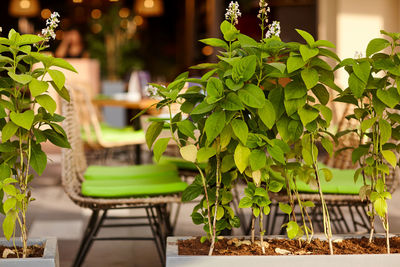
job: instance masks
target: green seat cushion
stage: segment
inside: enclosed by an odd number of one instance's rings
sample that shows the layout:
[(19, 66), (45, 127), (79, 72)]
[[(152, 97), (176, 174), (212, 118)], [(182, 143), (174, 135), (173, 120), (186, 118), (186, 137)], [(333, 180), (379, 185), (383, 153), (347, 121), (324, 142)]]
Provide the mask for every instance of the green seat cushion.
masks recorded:
[(120, 197), (143, 197), (150, 196), (163, 195), (181, 192), (186, 189), (187, 185), (186, 183), (182, 182), (178, 176), (174, 176), (159, 182), (158, 183), (154, 182), (153, 183), (149, 182), (143, 183), (143, 181), (133, 180), (103, 180), (93, 181), (89, 180), (82, 183), (81, 191), (82, 195), (86, 196), (95, 197), (113, 198)]
[[(177, 166), (179, 168), (177, 169), (184, 170), (197, 171), (197, 169), (194, 163), (187, 161), (182, 158), (178, 157), (162, 156), (161, 157), (159, 161), (159, 164), (173, 164)], [(207, 164), (205, 163), (200, 163), (199, 165), (202, 170), (203, 170), (206, 168)]]
[(159, 165), (151, 164), (146, 165), (142, 165), (120, 166), (102, 166), (92, 165), (88, 167), (84, 174), (85, 180), (96, 180), (119, 179), (138, 179), (142, 178), (151, 179), (158, 179), (170, 175), (177, 175), (177, 167), (172, 164), (157, 164)]
[[(332, 180), (328, 182), (325, 179), (322, 171), (320, 171), (321, 175), (321, 185), (323, 193), (340, 194), (352, 194), (356, 195), (359, 193), (359, 189), (364, 185), (362, 179), (358, 179), (356, 183), (354, 181), (354, 177), (355, 169), (337, 169), (328, 167), (320, 162), (319, 165), (319, 169), (323, 168), (327, 168), (332, 171), (333, 176)], [(312, 193), (318, 193), (317, 189), (313, 189), (309, 185), (302, 181), (297, 181), (297, 187), (299, 192)]]
[[(145, 134), (143, 130), (133, 130), (132, 127), (119, 128), (115, 128), (108, 125), (104, 123), (101, 123), (100, 125), (102, 137), (105, 142), (127, 142), (137, 140), (144, 140), (145, 138)], [(87, 141), (87, 138), (83, 130), (81, 136), (82, 140)], [(93, 132), (93, 137), (95, 137), (94, 130)]]

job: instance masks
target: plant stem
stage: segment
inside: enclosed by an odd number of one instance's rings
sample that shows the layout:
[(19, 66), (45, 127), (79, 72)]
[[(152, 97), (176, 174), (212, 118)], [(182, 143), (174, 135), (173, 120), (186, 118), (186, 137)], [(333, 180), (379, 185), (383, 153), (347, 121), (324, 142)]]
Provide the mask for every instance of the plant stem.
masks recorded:
[(323, 194), (321, 186), (320, 179), (318, 171), (318, 167), (315, 156), (314, 155), (314, 148), (313, 150), (314, 144), (314, 138), (312, 134), (311, 136), (311, 152), (314, 171), (317, 182), (319, 194), (320, 197), (323, 214), (323, 218), (324, 230), (325, 235), (328, 240), (329, 245), (330, 255), (333, 255), (332, 234), (329, 213)]
[(255, 217), (252, 211), (251, 220), (251, 242), (254, 243), (255, 241)]
[(216, 145), (217, 149), (216, 156), (217, 163), (216, 170), (216, 197), (214, 207), (214, 213), (212, 229), (213, 233), (213, 238), (211, 242), (211, 244), (208, 255), (211, 256), (213, 252), (215, 244), (216, 234), (217, 213), (218, 209), (219, 197), (219, 192), (221, 184), (221, 172), (220, 168), (221, 163), (220, 154), (220, 141), (219, 136), (216, 140)]
[(263, 211), (262, 209), (264, 208), (260, 208), (259, 226), (260, 228), (260, 244), (262, 249), (262, 253), (265, 254), (264, 239), (263, 241), (264, 234), (263, 217)]
[(386, 231), (386, 240), (387, 254), (390, 254), (390, 247), (389, 230), (389, 226), (388, 215), (388, 211), (385, 215), (384, 222), (384, 227)]

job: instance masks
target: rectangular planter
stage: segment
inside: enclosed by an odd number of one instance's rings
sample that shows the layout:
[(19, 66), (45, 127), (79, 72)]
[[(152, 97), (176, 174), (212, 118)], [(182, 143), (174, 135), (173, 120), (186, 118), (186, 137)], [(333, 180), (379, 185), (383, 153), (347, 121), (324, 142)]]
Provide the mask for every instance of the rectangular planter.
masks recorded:
[[(186, 266), (197, 267), (211, 266), (226, 267), (261, 266), (285, 266), (308, 267), (317, 265), (327, 267), (348, 267), (361, 266), (365, 267), (388, 266), (398, 266), (400, 261), (400, 254), (374, 254), (352, 255), (299, 255), (265, 256), (198, 256), (178, 255), (178, 240), (183, 240), (193, 238), (191, 237), (167, 237), (166, 267), (182, 267)], [(359, 235), (335, 235), (332, 239), (359, 238), (364, 237)], [(266, 239), (273, 238), (286, 238), (282, 236), (267, 236)], [(325, 239), (324, 235), (315, 235), (314, 238)], [(250, 239), (248, 236), (246, 239)]]
[[(0, 259), (0, 267), (59, 267), (59, 256), (57, 242), (57, 238), (39, 238), (35, 239), (28, 239), (28, 246), (36, 244), (45, 244), (44, 252), (43, 257), (39, 258), (24, 258), (26, 259), (18, 258), (14, 258)], [(11, 247), (13, 246), (12, 240), (8, 241), (5, 239), (0, 239), (0, 245)], [(20, 239), (16, 239), (16, 246), (22, 246), (22, 243)]]

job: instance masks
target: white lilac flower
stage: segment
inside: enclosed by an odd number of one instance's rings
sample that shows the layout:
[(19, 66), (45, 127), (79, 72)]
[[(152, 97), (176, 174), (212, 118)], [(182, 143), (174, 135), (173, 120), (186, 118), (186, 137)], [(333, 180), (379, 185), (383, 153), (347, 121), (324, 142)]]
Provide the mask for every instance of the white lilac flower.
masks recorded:
[(239, 9), (239, 5), (238, 2), (235, 2), (231, 1), (227, 9), (225, 10), (227, 11), (225, 14), (225, 19), (232, 22), (234, 25), (238, 24), (238, 19), (241, 15), (241, 13)]
[[(146, 86), (145, 89), (146, 92), (149, 97), (155, 99), (159, 99), (158, 88), (154, 86), (149, 84), (149, 85)], [(166, 86), (160, 85), (164, 87)]]
[(355, 51), (354, 58), (355, 59), (360, 59), (364, 57), (363, 53), (359, 51)]
[(256, 16), (260, 19), (264, 21), (266, 22), (264, 23), (268, 23), (268, 13), (270, 12), (270, 8), (265, 0), (260, 0), (259, 3), (259, 8), (260, 6), (259, 12), (260, 13)]
[(46, 21), (46, 28), (42, 29), (41, 35), (45, 40), (46, 42), (50, 40), (50, 38), (55, 39), (56, 37), (55, 30), (58, 26), (59, 21), (58, 18), (60, 16), (58, 12), (53, 12), (50, 17)]
[(269, 25), (269, 28), (267, 32), (265, 37), (268, 38), (272, 38), (270, 37), (275, 36), (279, 37), (280, 35), (280, 22), (278, 21), (273, 21), (271, 25)]

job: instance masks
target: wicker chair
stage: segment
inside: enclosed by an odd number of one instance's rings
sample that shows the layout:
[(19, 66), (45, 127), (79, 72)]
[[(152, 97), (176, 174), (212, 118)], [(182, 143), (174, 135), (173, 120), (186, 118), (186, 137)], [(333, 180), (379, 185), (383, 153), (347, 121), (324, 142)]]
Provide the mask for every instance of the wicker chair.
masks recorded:
[[(145, 136), (143, 130), (134, 130), (131, 128), (120, 129), (111, 127), (101, 123), (98, 114), (98, 110), (93, 105), (90, 97), (88, 93), (90, 86), (82, 83), (74, 83), (74, 86), (69, 87), (75, 96), (76, 110), (81, 128), (81, 133), (84, 138), (85, 145), (86, 145), (94, 151), (98, 152), (100, 160), (105, 163), (107, 159), (111, 159), (114, 151), (120, 151), (124, 153), (134, 151), (136, 160), (136, 164), (140, 164), (140, 145), (145, 143)], [(129, 155), (134, 153), (128, 153)]]
[[(330, 215), (331, 222), (334, 232), (339, 233), (358, 232), (360, 228), (367, 232), (370, 228), (369, 216), (367, 214), (367, 202), (360, 199), (359, 195), (351, 194), (331, 194), (325, 193), (324, 196)], [(272, 195), (271, 214), (267, 217), (266, 226), (266, 230), (268, 234), (273, 234), (279, 217), (283, 218), (283, 222), (288, 220), (288, 216), (279, 210), (279, 202), (288, 203), (289, 199), (286, 192)], [(329, 167), (339, 169), (354, 169), (359, 166), (352, 164), (352, 150), (348, 149), (342, 151), (334, 157), (327, 156), (321, 161)], [(323, 231), (322, 211), (321, 207), (318, 203), (320, 202), (319, 194), (315, 193), (300, 193), (300, 198), (304, 201), (311, 200), (317, 205), (311, 211), (310, 215), (314, 224), (321, 231)], [(394, 169), (390, 166), (390, 175), (386, 178), (387, 190), (392, 194), (398, 186), (400, 173), (398, 166)], [(335, 152), (344, 147), (357, 147), (359, 142), (358, 137), (355, 133), (350, 133), (340, 138), (338, 146), (335, 147)], [(344, 113), (338, 125), (338, 131), (343, 131), (349, 129), (355, 129), (354, 120), (347, 120), (346, 117), (349, 113), (350, 105), (347, 105)], [(349, 212), (351, 226), (345, 218), (344, 212), (345, 208)], [(280, 228), (280, 233), (283, 234), (284, 229)], [(301, 214), (296, 214), (298, 218)]]
[[(62, 185), (66, 193), (74, 203), (83, 208), (88, 208), (92, 210), (92, 214), (82, 238), (81, 244), (73, 266), (80, 266), (84, 259), (94, 240), (154, 240), (161, 261), (164, 262), (165, 241), (166, 235), (173, 231), (171, 224), (169, 222), (170, 215), (169, 204), (174, 203), (180, 203), (180, 196), (177, 194), (149, 197), (104, 198), (94, 198), (81, 195), (81, 185), (84, 180), (83, 175), (87, 167), (80, 127), (77, 116), (79, 114), (76, 109), (75, 95), (72, 89), (71, 100), (69, 103), (63, 100), (62, 107), (63, 115), (66, 119), (64, 120), (63, 125), (71, 145), (71, 149), (62, 149)], [(98, 233), (101, 227), (113, 227), (146, 226), (150, 226), (153, 237), (99, 237)], [(108, 211), (118, 209), (136, 209), (139, 208), (146, 210), (146, 216), (135, 216), (123, 217), (109, 216)], [(118, 223), (106, 223), (107, 219), (115, 221), (120, 219), (139, 220), (147, 219), (149, 223), (132, 223), (128, 224)]]

